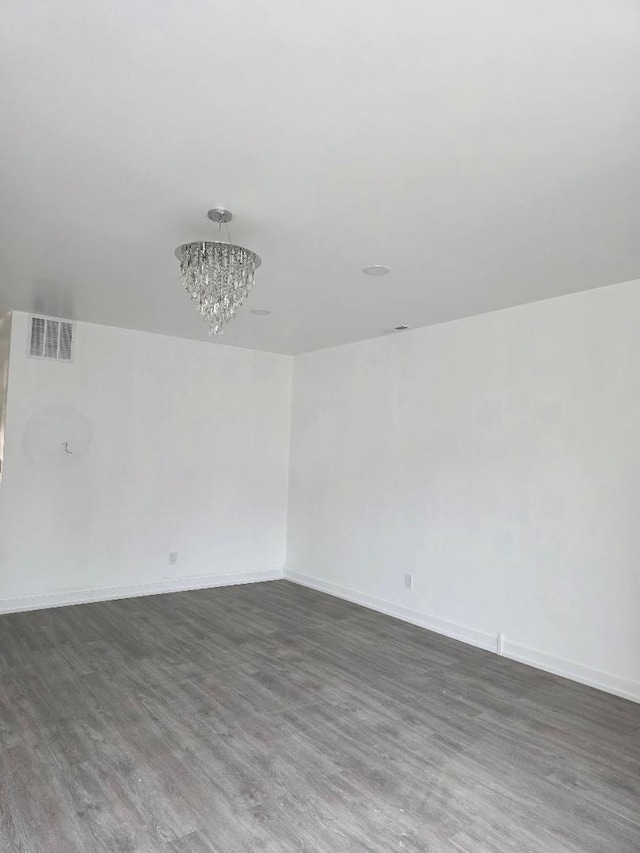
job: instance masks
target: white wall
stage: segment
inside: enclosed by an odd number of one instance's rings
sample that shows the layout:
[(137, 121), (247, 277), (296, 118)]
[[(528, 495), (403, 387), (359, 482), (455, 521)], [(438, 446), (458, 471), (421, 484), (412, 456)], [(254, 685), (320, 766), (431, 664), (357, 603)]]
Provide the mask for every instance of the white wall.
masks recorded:
[(2, 478), (2, 467), (6, 414), (10, 353), (11, 325), (12, 315), (10, 311), (2, 311), (0, 314), (0, 485)]
[[(506, 653), (640, 700), (640, 282), (586, 292), (437, 326), (300, 356), (294, 362), (287, 572), (293, 578), (399, 615), (493, 649), (497, 633), (504, 632)], [(404, 590), (404, 572), (414, 573), (414, 591)]]
[[(73, 365), (26, 358), (27, 314), (13, 313), (4, 479), (0, 488), (0, 611), (155, 590), (198, 586), (281, 575), (285, 552), (291, 361), (288, 357), (82, 323), (78, 324)], [(168, 551), (178, 551), (178, 564), (168, 565)], [(72, 455), (64, 454), (63, 440), (68, 440)]]

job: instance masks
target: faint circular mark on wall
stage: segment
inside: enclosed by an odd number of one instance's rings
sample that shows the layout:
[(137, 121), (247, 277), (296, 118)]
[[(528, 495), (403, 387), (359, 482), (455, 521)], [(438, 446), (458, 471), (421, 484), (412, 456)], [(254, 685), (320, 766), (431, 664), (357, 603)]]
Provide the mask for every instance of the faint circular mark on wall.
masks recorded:
[(88, 418), (70, 408), (59, 407), (55, 408), (46, 408), (33, 413), (27, 422), (22, 441), (24, 455), (30, 464), (39, 468), (54, 469), (65, 469), (76, 466), (88, 455), (92, 437), (92, 425)]

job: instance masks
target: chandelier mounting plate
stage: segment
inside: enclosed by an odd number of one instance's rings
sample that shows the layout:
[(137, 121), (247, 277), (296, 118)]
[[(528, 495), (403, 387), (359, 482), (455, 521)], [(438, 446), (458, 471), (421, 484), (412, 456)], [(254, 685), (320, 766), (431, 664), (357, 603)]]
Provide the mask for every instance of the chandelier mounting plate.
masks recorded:
[(231, 221), (233, 217), (232, 213), (228, 210), (221, 207), (220, 207), (209, 210), (207, 214), (208, 218), (213, 221), (219, 223), (227, 223)]

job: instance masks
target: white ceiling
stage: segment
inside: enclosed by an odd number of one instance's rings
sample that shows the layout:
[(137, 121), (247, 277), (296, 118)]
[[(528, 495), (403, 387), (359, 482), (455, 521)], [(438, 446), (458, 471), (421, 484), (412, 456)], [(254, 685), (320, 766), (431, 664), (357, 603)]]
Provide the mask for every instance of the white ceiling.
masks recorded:
[[(7, 0), (2, 11), (2, 109), (0, 243), (0, 306), (205, 340), (205, 328), (178, 283), (174, 247), (215, 233), (205, 211), (222, 203), (235, 212), (233, 238), (264, 258), (254, 293), (219, 342), (292, 354), (374, 336), (399, 323), (420, 326), (640, 276), (640, 7), (637, 0), (273, 0), (129, 0), (125, 3), (94, 3), (77, 0)], [(393, 275), (372, 279), (359, 272), (364, 265), (390, 264)], [(268, 318), (250, 315), (250, 308), (271, 308)]]

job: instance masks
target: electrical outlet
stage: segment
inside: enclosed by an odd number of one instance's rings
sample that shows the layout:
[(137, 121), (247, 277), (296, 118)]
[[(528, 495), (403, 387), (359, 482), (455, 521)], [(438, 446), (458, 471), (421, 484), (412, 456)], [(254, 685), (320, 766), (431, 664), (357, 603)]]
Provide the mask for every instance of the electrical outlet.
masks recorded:
[(413, 588), (413, 575), (410, 573), (405, 573), (405, 589), (410, 590), (414, 589)]
[(168, 558), (169, 565), (175, 565), (177, 564), (178, 554), (177, 552), (169, 552), (169, 560)]

